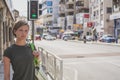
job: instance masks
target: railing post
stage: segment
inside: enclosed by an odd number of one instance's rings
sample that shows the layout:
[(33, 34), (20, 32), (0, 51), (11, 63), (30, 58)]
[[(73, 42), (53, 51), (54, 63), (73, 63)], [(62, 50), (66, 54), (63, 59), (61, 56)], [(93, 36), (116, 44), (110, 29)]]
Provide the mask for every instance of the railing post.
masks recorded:
[(50, 51), (47, 51), (42, 48), (38, 47), (40, 48), (37, 49), (41, 51), (41, 57), (43, 69), (44, 68), (46, 69), (42, 71), (44, 71), (44, 73), (48, 72), (47, 73), (51, 78), (53, 80), (63, 80), (63, 60), (54, 54), (50, 53)]

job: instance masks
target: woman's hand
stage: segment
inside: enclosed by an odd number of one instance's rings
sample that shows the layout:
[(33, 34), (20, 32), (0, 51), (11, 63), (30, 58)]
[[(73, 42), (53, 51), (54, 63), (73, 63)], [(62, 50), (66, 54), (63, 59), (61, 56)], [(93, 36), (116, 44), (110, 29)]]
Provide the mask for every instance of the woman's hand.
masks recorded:
[(40, 62), (40, 51), (33, 51), (34, 58), (34, 62), (35, 66), (39, 66)]
[(40, 55), (40, 51), (33, 51), (33, 54), (37, 59)]

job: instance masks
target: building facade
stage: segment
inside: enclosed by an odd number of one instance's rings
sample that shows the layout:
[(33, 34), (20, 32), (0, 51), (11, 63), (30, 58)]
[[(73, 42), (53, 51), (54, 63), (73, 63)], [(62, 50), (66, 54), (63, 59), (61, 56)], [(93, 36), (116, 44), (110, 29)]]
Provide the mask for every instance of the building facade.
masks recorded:
[[(75, 4), (76, 4), (75, 10), (76, 8), (75, 12), (76, 11), (75, 13), (76, 17), (75, 16), (76, 22), (73, 24), (76, 24), (72, 27), (74, 27), (74, 31), (77, 31), (81, 36), (82, 37), (84, 35), (91, 35), (89, 33), (91, 32), (88, 26), (87, 25), (88, 21), (89, 23), (89, 1), (87, 0), (76, 0)], [(82, 34), (82, 32), (83, 32), (83, 33)]]
[(98, 36), (102, 36), (104, 34), (109, 34), (113, 35), (114, 28), (113, 27), (113, 23), (114, 22), (110, 21), (109, 16), (111, 15), (112, 11), (112, 0), (89, 0), (90, 5), (89, 6), (90, 11), (89, 9), (90, 13), (89, 11), (90, 15), (90, 20), (89, 21), (93, 23), (93, 28), (92, 26), (93, 34), (97, 34)]
[(40, 18), (41, 18), (43, 26), (44, 27), (45, 27), (50, 34), (57, 34), (59, 29), (58, 25), (57, 24), (58, 12), (58, 8), (59, 0), (43, 0), (42, 2), (41, 0), (42, 7), (41, 11), (42, 9), (42, 14)]
[[(63, 27), (61, 28), (65, 31), (69, 30), (77, 32), (80, 34), (81, 34), (86, 27), (86, 25), (89, 19), (88, 17), (85, 17), (86, 14), (89, 15), (89, 1), (85, 0), (60, 0), (59, 5), (59, 15), (58, 22), (58, 26)], [(85, 30), (84, 32), (86, 33)]]
[(114, 21), (114, 36), (115, 36), (117, 40), (116, 41), (118, 44), (118, 39), (120, 39), (120, 0), (112, 0), (112, 14), (110, 16), (110, 20), (113, 21)]
[[(78, 33), (84, 32), (85, 35), (93, 35), (95, 34), (99, 36), (97, 37), (100, 37), (105, 34), (109, 34), (112, 35), (116, 34), (117, 35), (119, 31), (120, 30), (116, 27), (114, 26), (118, 26), (120, 25), (116, 25), (119, 21), (119, 4), (120, 4), (119, 0), (57, 0), (57, 3), (58, 5), (56, 10), (52, 9), (54, 8), (53, 6), (55, 5), (54, 2), (56, 0), (48, 0), (48, 1), (52, 1), (52, 3), (53, 5), (51, 5), (52, 11), (48, 16), (44, 13), (46, 8), (47, 9), (48, 9), (47, 6), (43, 3), (43, 14), (45, 15), (43, 25), (49, 27), (53, 27), (54, 23), (57, 23), (57, 26), (61, 28), (62, 29), (61, 31), (63, 32), (67, 30), (75, 31), (80, 32)], [(53, 15), (54, 11), (59, 12)], [(58, 15), (56, 14), (60, 15), (55, 18), (56, 17), (52, 17)], [(44, 1), (42, 2), (47, 1), (47, 0), (42, 0)], [(49, 13), (47, 11), (47, 10), (46, 10), (47, 14)], [(114, 8), (112, 9), (112, 6)], [(114, 10), (115, 11), (111, 11), (113, 10)], [(115, 30), (116, 29), (118, 30)], [(118, 32), (115, 32), (116, 31)]]
[(6, 48), (7, 47), (13, 43), (14, 41), (13, 42), (14, 39), (12, 33), (12, 28), (14, 24), (14, 19), (15, 21), (14, 16), (12, 11), (13, 9), (12, 4), (12, 0), (0, 0), (0, 60), (2, 60), (2, 56), (4, 51)]
[(60, 0), (59, 3), (59, 15), (58, 22), (59, 20), (58, 25), (58, 26), (62, 27), (62, 29), (66, 30), (70, 29), (68, 30), (73, 30), (73, 26), (75, 18), (75, 0)]

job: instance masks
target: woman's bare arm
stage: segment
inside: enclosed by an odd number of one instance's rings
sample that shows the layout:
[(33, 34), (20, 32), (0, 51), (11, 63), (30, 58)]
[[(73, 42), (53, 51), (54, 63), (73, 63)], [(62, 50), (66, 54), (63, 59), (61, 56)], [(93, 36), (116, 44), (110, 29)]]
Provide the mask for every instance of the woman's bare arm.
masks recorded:
[(10, 80), (10, 59), (7, 57), (3, 57), (4, 67), (4, 80)]

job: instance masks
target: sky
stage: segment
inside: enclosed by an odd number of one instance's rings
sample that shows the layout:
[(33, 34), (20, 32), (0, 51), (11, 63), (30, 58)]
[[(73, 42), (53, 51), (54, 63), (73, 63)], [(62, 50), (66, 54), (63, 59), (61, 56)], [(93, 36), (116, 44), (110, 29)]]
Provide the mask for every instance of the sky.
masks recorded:
[(13, 8), (19, 11), (20, 16), (27, 16), (27, 0), (12, 0), (13, 4)]

